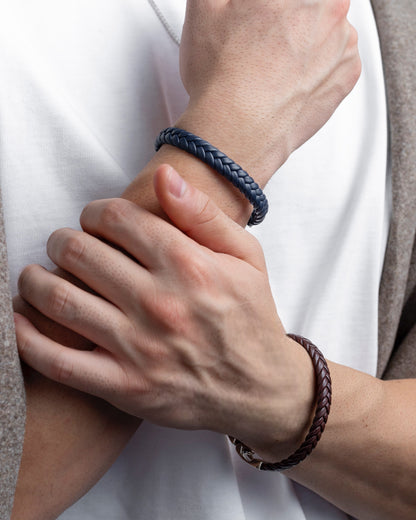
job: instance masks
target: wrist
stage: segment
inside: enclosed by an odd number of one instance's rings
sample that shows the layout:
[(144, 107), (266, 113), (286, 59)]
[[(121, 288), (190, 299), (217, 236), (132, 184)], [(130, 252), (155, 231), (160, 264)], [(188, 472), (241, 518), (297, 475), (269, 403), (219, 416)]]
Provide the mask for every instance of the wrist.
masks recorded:
[[(274, 462), (284, 459), (296, 451), (305, 439), (313, 420), (316, 406), (315, 377), (314, 368), (308, 353), (297, 343), (289, 338), (283, 338), (279, 358), (279, 366), (276, 370), (276, 377), (272, 378), (270, 386), (271, 390), (269, 403), (266, 408), (269, 412), (263, 415), (265, 423), (256, 425), (250, 432), (245, 432), (245, 438), (237, 437), (250, 447), (261, 459)], [(264, 403), (260, 405), (264, 408)]]
[(264, 188), (277, 169), (284, 163), (289, 155), (288, 147), (284, 133), (279, 131), (279, 126), (273, 121), (271, 126), (267, 119), (253, 116), (239, 106), (235, 106), (229, 101), (222, 110), (220, 103), (206, 100), (195, 103), (190, 103), (187, 109), (174, 125), (192, 133), (211, 143), (247, 171), (260, 187)]
[(209, 195), (222, 211), (239, 224), (245, 226), (249, 219), (252, 207), (242, 194), (228, 181), (196, 157), (173, 146), (164, 145), (124, 192), (122, 196), (149, 211), (164, 218), (166, 218), (160, 206), (153, 187), (153, 178), (155, 170), (162, 164), (169, 164), (179, 172), (184, 179), (198, 189)]

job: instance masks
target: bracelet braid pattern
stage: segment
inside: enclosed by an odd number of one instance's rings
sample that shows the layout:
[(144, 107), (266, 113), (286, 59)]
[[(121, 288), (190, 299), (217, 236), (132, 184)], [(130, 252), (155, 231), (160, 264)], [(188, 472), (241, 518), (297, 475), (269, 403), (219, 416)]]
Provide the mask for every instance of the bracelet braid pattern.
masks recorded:
[(250, 175), (230, 158), (222, 152), (203, 139), (189, 132), (172, 126), (161, 131), (155, 143), (155, 148), (157, 152), (163, 144), (169, 144), (181, 149), (197, 157), (219, 173), (228, 180), (247, 198), (254, 208), (248, 223), (249, 226), (258, 224), (263, 221), (268, 210), (268, 202), (266, 196), (258, 185)]
[(318, 348), (305, 338), (301, 336), (292, 334), (287, 335), (300, 344), (308, 353), (311, 357), (315, 372), (317, 401), (316, 410), (312, 425), (302, 445), (291, 455), (287, 458), (279, 462), (274, 463), (266, 462), (255, 457), (255, 453), (250, 448), (234, 437), (229, 437), (230, 441), (236, 446), (236, 450), (242, 459), (251, 465), (261, 470), (270, 471), (284, 471), (302, 462), (312, 451), (316, 446), (325, 428), (329, 413), (331, 404), (331, 380), (328, 367), (325, 358)]

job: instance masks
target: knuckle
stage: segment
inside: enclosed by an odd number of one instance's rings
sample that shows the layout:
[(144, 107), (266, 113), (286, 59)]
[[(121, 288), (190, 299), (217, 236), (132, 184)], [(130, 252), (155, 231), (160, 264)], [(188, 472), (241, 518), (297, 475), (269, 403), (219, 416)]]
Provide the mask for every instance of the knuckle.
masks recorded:
[(80, 223), (82, 228), (84, 229), (84, 227), (88, 227), (90, 215), (95, 211), (95, 208), (98, 202), (99, 201), (91, 201), (84, 207), (81, 213), (80, 218)]
[(64, 383), (70, 381), (73, 374), (74, 370), (73, 364), (66, 358), (60, 355), (56, 355), (52, 362), (51, 369), (51, 378), (59, 382)]
[(187, 283), (191, 286), (200, 289), (208, 287), (212, 284), (213, 280), (212, 272), (209, 263), (204, 255), (196, 252), (192, 255), (183, 255), (181, 259), (181, 267), (182, 275)]
[[(152, 316), (152, 321), (156, 322), (158, 326), (171, 331), (182, 331), (187, 321), (188, 311), (185, 303), (174, 294), (162, 293), (152, 298), (148, 298), (143, 303), (146, 309), (148, 315)], [(158, 357), (161, 362), (161, 358), (167, 353), (162, 349), (156, 348), (153, 344), (151, 351), (152, 358)]]
[(59, 253), (59, 259), (64, 262), (64, 264), (71, 265), (76, 263), (80, 261), (84, 254), (86, 247), (83, 234), (79, 232), (72, 232), (66, 234), (62, 241)]
[(46, 304), (46, 308), (47, 312), (53, 316), (58, 316), (67, 315), (70, 308), (70, 293), (69, 284), (59, 282), (52, 287), (48, 294)]
[(67, 228), (63, 228), (55, 231), (49, 237), (47, 244), (47, 252), (50, 258), (56, 263), (61, 266), (78, 262), (81, 258), (86, 248), (85, 240), (86, 234), (82, 232)]
[(107, 201), (101, 211), (99, 218), (99, 225), (103, 227), (117, 227), (118, 224), (125, 221), (128, 217), (129, 212), (130, 208), (128, 201), (118, 198), (114, 198)]

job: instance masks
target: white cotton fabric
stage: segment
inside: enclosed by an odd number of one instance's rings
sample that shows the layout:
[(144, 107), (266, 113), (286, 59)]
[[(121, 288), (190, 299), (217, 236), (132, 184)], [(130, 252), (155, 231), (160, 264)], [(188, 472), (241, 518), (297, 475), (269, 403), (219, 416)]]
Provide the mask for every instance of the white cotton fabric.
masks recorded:
[[(51, 267), (45, 252), (46, 239), (54, 229), (65, 226), (78, 227), (78, 215), (89, 200), (119, 195), (153, 154), (153, 141), (159, 130), (172, 123), (186, 106), (187, 97), (181, 85), (178, 70), (178, 48), (169, 32), (179, 37), (185, 5), (185, 0), (157, 0), (158, 14), (145, 0), (73, 0), (64, 3), (53, 0), (0, 0), (0, 170), (13, 292), (22, 266), (35, 262)], [(389, 220), (389, 180), (387, 164), (387, 126), (385, 94), (378, 38), (369, 0), (352, 0), (350, 19), (359, 31), (363, 73), (358, 85), (323, 129), (289, 159), (266, 187), (271, 209), (264, 223), (253, 231), (265, 249), (272, 289), (285, 329), (311, 337), (329, 359), (375, 374), (377, 354), (377, 297)], [(81, 500), (61, 516), (61, 520), (289, 520), (345, 520), (347, 516), (311, 492), (289, 481), (284, 475), (257, 472), (241, 461), (223, 436), (208, 432), (183, 432), (144, 424), (103, 479)]]

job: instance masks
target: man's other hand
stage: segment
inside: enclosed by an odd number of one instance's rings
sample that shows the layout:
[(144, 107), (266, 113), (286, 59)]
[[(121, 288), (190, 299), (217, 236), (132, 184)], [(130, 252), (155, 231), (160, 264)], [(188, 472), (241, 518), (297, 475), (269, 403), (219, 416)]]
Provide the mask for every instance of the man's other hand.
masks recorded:
[(278, 436), (285, 455), (299, 442), (309, 418), (313, 400), (313, 370), (308, 356), (301, 347), (287, 338), (277, 314), (270, 289), (262, 249), (255, 238), (221, 212), (208, 196), (186, 183), (172, 168), (164, 165), (155, 173), (155, 189), (161, 206), (171, 220), (172, 224), (122, 199), (96, 201), (88, 205), (81, 216), (83, 232), (66, 229), (56, 231), (48, 242), (48, 254), (55, 263), (81, 280), (97, 293), (91, 294), (36, 265), (26, 267), (20, 279), (20, 295), (45, 315), (87, 338), (98, 346), (92, 351), (80, 351), (65, 347), (40, 333), (24, 317), (16, 316), (16, 330), (20, 354), (27, 363), (49, 378), (100, 397), (126, 412), (165, 426), (188, 429), (208, 429), (233, 435), (260, 450), (267, 450)]

